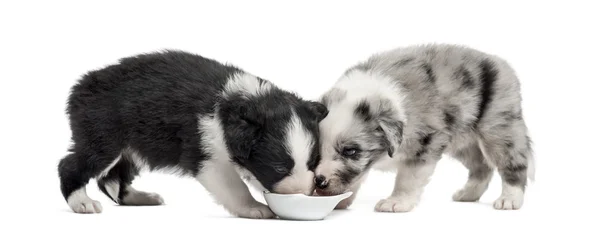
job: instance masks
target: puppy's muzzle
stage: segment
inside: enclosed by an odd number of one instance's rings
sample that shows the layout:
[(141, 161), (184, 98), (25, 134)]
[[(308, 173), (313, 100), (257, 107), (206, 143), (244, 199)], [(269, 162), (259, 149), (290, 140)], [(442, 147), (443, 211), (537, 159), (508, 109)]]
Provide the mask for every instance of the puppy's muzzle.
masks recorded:
[(324, 175), (319, 175), (315, 177), (315, 184), (318, 189), (323, 189), (327, 188), (328, 184), (328, 182)]

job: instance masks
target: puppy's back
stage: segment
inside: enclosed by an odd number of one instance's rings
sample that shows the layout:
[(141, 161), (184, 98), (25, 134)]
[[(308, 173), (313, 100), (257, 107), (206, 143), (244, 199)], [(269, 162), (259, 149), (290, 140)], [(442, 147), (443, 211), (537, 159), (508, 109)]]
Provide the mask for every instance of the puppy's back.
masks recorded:
[(430, 121), (437, 128), (447, 127), (447, 121), (452, 121), (450, 129), (454, 132), (468, 130), (482, 120), (489, 121), (484, 117), (508, 110), (519, 112), (521, 99), (519, 81), (514, 71), (505, 60), (497, 56), (464, 46), (445, 44), (430, 44), (398, 48), (376, 54), (351, 69), (355, 69), (376, 72), (387, 76), (395, 81), (402, 89), (407, 103), (405, 108), (408, 116), (413, 118), (412, 121)]
[(198, 116), (213, 112), (218, 97), (231, 75), (241, 71), (235, 67), (224, 65), (201, 56), (179, 51), (167, 51), (138, 55), (122, 59), (116, 64), (89, 72), (74, 86), (68, 100), (68, 109), (75, 146), (75, 151), (87, 150), (90, 146), (115, 153), (128, 148), (135, 148), (139, 154), (145, 155), (149, 167), (179, 166), (193, 172), (197, 171), (197, 162), (206, 156), (199, 148), (200, 143), (198, 133)]

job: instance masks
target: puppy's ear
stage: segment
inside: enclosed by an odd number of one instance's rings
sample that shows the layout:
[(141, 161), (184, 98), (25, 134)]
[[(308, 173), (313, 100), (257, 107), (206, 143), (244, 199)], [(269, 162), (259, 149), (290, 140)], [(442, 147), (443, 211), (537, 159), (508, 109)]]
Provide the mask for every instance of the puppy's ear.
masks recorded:
[(391, 158), (394, 154), (395, 149), (399, 147), (402, 140), (403, 128), (403, 123), (400, 121), (385, 117), (378, 119), (378, 126), (379, 124), (378, 130), (381, 130), (384, 134), (384, 144), (386, 145), (388, 154)]
[(403, 122), (401, 121), (397, 111), (389, 101), (378, 98), (369, 98), (363, 100), (358, 103), (355, 109), (355, 115), (367, 123), (376, 126), (376, 130), (381, 134), (382, 143), (387, 151), (389, 156), (393, 157), (395, 149), (399, 147), (402, 140), (403, 128)]
[(314, 101), (308, 101), (308, 108), (310, 112), (314, 115), (317, 121), (318, 122), (322, 121), (328, 114), (329, 112), (328, 108), (322, 103)]
[(254, 105), (244, 104), (239, 104), (241, 105), (237, 105), (236, 110), (232, 116), (236, 117), (247, 126), (254, 127), (254, 129), (257, 129), (263, 126), (264, 124), (265, 119), (264, 115), (258, 112)]
[(265, 119), (264, 114), (261, 114), (254, 105), (244, 101), (238, 101), (234, 102), (221, 103), (219, 112), (220, 116), (223, 120), (223, 132), (227, 140), (226, 142), (231, 154), (233, 160), (241, 164), (247, 163), (251, 152), (263, 128)]

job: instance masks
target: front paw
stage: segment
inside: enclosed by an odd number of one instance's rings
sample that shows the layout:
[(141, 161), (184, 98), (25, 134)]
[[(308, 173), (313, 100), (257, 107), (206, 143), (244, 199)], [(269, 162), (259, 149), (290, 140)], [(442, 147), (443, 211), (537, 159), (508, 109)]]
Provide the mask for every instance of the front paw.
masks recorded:
[(408, 212), (412, 210), (418, 204), (418, 200), (414, 198), (410, 197), (391, 197), (389, 198), (380, 200), (375, 207), (375, 211), (380, 212), (397, 212), (395, 213), (404, 212)]
[(518, 210), (522, 207), (523, 203), (523, 196), (521, 195), (502, 195), (495, 201), (493, 205), (495, 209), (500, 210)]
[(243, 207), (234, 212), (237, 216), (244, 218), (257, 219), (270, 219), (275, 217), (275, 214), (271, 211), (269, 207), (261, 203), (257, 203), (249, 206)]

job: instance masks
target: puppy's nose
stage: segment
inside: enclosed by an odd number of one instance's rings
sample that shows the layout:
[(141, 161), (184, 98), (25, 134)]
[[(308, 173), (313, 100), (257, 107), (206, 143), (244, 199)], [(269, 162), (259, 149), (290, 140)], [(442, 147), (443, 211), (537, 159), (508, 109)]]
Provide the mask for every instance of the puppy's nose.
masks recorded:
[(328, 185), (328, 183), (324, 175), (319, 175), (315, 177), (315, 184), (317, 188), (321, 189), (325, 189)]

